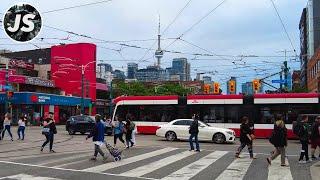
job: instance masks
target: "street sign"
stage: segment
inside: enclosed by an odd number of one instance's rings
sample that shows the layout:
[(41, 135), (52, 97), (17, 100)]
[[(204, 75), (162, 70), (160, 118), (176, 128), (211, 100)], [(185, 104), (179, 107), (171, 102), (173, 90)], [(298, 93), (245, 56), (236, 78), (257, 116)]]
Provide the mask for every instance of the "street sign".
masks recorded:
[(272, 83), (276, 83), (285, 84), (286, 82), (286, 80), (272, 80)]
[(7, 90), (13, 90), (13, 87), (9, 85), (10, 86), (0, 85), (0, 89)]

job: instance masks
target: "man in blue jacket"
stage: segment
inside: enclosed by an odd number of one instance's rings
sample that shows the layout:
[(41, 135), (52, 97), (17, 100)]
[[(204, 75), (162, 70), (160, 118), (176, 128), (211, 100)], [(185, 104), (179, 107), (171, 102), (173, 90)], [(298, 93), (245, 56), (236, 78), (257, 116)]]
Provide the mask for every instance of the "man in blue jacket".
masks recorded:
[(89, 138), (93, 137), (93, 141), (95, 150), (94, 155), (91, 159), (92, 160), (96, 160), (98, 153), (102, 156), (104, 160), (106, 160), (106, 156), (105, 155), (101, 149), (100, 147), (104, 145), (104, 126), (102, 122), (101, 121), (101, 117), (98, 113), (95, 117), (95, 120), (96, 122), (94, 127), (90, 134), (87, 136), (86, 141)]

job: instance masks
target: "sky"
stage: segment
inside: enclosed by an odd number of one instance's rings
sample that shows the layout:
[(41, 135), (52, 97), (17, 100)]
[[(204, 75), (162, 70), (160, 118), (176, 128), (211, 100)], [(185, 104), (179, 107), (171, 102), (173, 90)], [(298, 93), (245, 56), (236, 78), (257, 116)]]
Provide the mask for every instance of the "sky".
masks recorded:
[[(158, 32), (159, 15), (160, 16), (162, 41), (160, 46), (165, 50), (178, 53), (165, 52), (161, 62), (163, 68), (171, 66), (172, 58), (187, 57), (191, 65), (191, 75), (194, 79), (197, 73), (203, 73), (221, 84), (225, 90), (226, 82), (231, 76), (237, 77), (237, 88), (241, 89), (241, 83), (272, 74), (281, 70), (281, 65), (286, 58), (283, 51), (287, 49), (287, 60), (291, 71), (300, 69), (300, 61), (293, 56), (300, 53), (299, 32), (298, 26), (302, 11), (308, 0), (273, 0), (291, 40), (289, 40), (273, 7), (271, 0), (157, 0), (115, 0), (87, 6), (51, 12), (48, 11), (101, 1), (103, 0), (57, 0), (53, 1), (43, 0), (26, 0), (22, 2), (31, 4), (39, 10), (43, 20), (43, 26), (38, 38), (29, 43), (17, 43), (9, 39), (5, 34), (1, 24), (0, 29), (0, 49), (7, 49), (13, 51), (27, 50), (38, 48), (46, 48), (61, 43), (89, 42), (97, 44), (97, 58), (98, 62), (111, 64), (114, 68), (126, 71), (126, 65), (130, 62), (135, 62), (139, 64), (139, 68), (143, 68), (156, 62), (154, 55), (155, 44)], [(0, 17), (13, 5), (22, 1), (8, 0), (1, 0), (0, 11)], [(52, 29), (45, 26), (49, 26), (96, 38), (91, 39)], [(273, 77), (265, 81), (269, 82), (280, 77)], [(295, 48), (296, 53), (292, 52)]]

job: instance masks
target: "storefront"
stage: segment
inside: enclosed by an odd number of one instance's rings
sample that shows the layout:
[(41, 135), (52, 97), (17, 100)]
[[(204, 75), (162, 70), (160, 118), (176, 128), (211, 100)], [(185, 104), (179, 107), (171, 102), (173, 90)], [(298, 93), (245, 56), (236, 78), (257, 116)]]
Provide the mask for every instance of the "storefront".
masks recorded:
[[(64, 96), (49, 94), (42, 93), (24, 92), (15, 92), (13, 97), (10, 99), (10, 103), (12, 104), (10, 108), (12, 113), (13, 121), (14, 125), (18, 121), (18, 117), (23, 114), (27, 114), (30, 122), (34, 124), (38, 124), (41, 117), (47, 113), (52, 112), (54, 113), (54, 117), (57, 124), (64, 124), (69, 117), (73, 115), (79, 114), (79, 110), (81, 103), (81, 97), (76, 97)], [(85, 114), (90, 114), (92, 105), (91, 104), (91, 100), (87, 98), (84, 99)], [(1, 119), (4, 113), (3, 111), (5, 100), (5, 94), (1, 93), (0, 95)]]

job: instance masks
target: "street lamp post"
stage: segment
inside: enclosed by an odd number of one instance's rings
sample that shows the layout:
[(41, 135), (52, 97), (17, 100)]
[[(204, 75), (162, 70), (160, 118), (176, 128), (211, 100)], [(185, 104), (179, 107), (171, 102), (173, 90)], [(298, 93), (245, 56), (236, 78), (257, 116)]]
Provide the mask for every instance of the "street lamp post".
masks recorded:
[(9, 78), (9, 59), (6, 64), (6, 68), (5, 79), (5, 113), (7, 113), (9, 108), (8, 109), (9, 101), (8, 92), (8, 88), (9, 82), (8, 84)]

